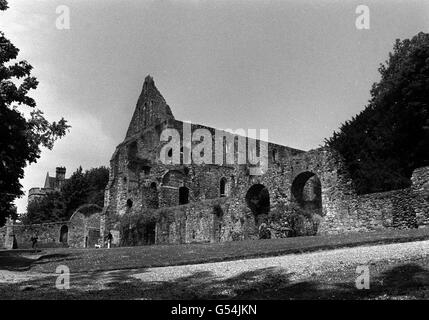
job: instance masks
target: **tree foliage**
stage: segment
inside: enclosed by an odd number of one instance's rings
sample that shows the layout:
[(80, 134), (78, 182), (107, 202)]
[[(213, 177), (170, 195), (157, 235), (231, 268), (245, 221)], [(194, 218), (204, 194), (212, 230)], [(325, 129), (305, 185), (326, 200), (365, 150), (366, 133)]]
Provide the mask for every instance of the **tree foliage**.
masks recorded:
[(71, 216), (78, 207), (84, 204), (96, 204), (102, 208), (104, 204), (104, 193), (109, 177), (109, 171), (106, 167), (102, 166), (103, 167), (93, 168), (84, 172), (80, 166), (67, 181), (62, 188), (62, 194), (64, 198), (66, 206), (67, 216)]
[(369, 103), (364, 110), (341, 126), (339, 132), (334, 132), (333, 136), (326, 141), (327, 146), (337, 150), (344, 158), (347, 168), (350, 173), (358, 193), (367, 193), (384, 191), (406, 187), (410, 185), (410, 177), (414, 168), (429, 165), (429, 34), (421, 32), (411, 39), (401, 40), (397, 39), (387, 61), (378, 68), (381, 78), (379, 82), (374, 83), (370, 92), (371, 96)]
[(65, 183), (60, 192), (50, 192), (47, 196), (29, 203), (27, 209), (27, 213), (23, 219), (23, 223), (28, 224), (46, 222), (51, 222), (70, 219), (71, 215), (82, 205), (87, 204), (95, 204), (103, 208), (104, 200), (104, 193), (109, 177), (109, 170), (104, 166), (84, 171), (80, 166)]
[(66, 209), (63, 198), (60, 192), (52, 192), (41, 198), (35, 200), (29, 203), (26, 215), (22, 219), (23, 224), (31, 224), (47, 222), (58, 221), (63, 221), (67, 220)]
[[(19, 50), (5, 36), (0, 30), (0, 225), (4, 224), (6, 217), (11, 216), (16, 217), (13, 201), (23, 194), (22, 187), (19, 181), (24, 175), (24, 169), (27, 164), (35, 163), (40, 156), (42, 146), (52, 150), (55, 140), (64, 136), (69, 127), (64, 119), (51, 123), (44, 118), (42, 111), (36, 108), (36, 103), (33, 98), (29, 96), (29, 91), (37, 88), (38, 82), (36, 78), (31, 75), (32, 66), (27, 61), (16, 61)], [(7, 0), (0, 0), (0, 10), (6, 10), (8, 6)], [(29, 116), (25, 116), (22, 108), (28, 108)]]

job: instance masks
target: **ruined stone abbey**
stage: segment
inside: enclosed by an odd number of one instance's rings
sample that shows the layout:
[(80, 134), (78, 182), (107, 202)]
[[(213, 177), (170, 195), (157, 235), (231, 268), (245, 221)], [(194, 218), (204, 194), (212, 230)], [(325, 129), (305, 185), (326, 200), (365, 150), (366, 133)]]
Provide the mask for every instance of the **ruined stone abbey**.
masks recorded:
[[(192, 153), (201, 152), (198, 146), (201, 141), (192, 139), (189, 145), (178, 145), (175, 151), (164, 147), (170, 142), (162, 137), (165, 129), (176, 129), (181, 136), (185, 135), (186, 124), (176, 119), (151, 77), (147, 75), (124, 141), (116, 147), (110, 162), (110, 174), (105, 193), (104, 207), (87, 211), (79, 208), (69, 221), (35, 226), (9, 226), (0, 228), (0, 246), (10, 247), (10, 235), (14, 232), (22, 243), (30, 233), (24, 230), (41, 230), (48, 242), (63, 242), (72, 247), (90, 247), (103, 242), (104, 237), (109, 231), (113, 236), (113, 245), (135, 245), (219, 242), (261, 238), (261, 227), (267, 230), (270, 238), (350, 232), (372, 231), (389, 228), (414, 228), (429, 224), (429, 166), (414, 170), (409, 188), (386, 192), (362, 195), (357, 194), (339, 156), (334, 152), (326, 148), (305, 151), (271, 143), (264, 143), (259, 140), (222, 131), (225, 136), (220, 139), (223, 160), (229, 157), (233, 162), (224, 161), (219, 164), (216, 160), (215, 150), (205, 155), (210, 161), (199, 163), (183, 161)], [(263, 145), (266, 156), (264, 170), (255, 172), (255, 163), (249, 159), (248, 148), (239, 150), (240, 141), (245, 146), (255, 145), (255, 152), (261, 154)], [(219, 130), (198, 124), (189, 124), (190, 132), (200, 129), (207, 129), (211, 134), (211, 145), (219, 145)], [(176, 156), (180, 156), (180, 163), (171, 160)], [(244, 154), (245, 162), (237, 161)]]
[[(108, 230), (118, 230), (118, 243), (128, 243), (127, 238), (134, 238), (133, 244), (213, 242), (258, 238), (261, 224), (266, 225), (272, 237), (280, 237), (361, 231), (369, 231), (386, 228), (415, 227), (429, 223), (428, 194), (429, 168), (421, 168), (414, 171), (410, 188), (375, 194), (357, 195), (338, 155), (324, 147), (307, 152), (271, 143), (267, 144), (268, 163), (264, 172), (255, 175), (252, 171), (253, 163), (228, 163), (216, 164), (214, 151), (208, 163), (175, 164), (164, 161), (163, 147), (168, 142), (161, 139), (162, 133), (166, 128), (175, 128), (183, 137), (184, 123), (175, 119), (170, 108), (156, 87), (152, 78), (147, 76), (124, 141), (116, 149), (110, 161), (110, 178), (107, 186), (101, 224), (101, 235)], [(236, 135), (227, 142), (227, 133), (221, 142), (225, 157), (232, 154), (236, 161), (239, 156), (238, 139), (244, 139), (249, 146), (251, 138)], [(208, 129), (212, 134), (212, 145), (215, 146), (215, 129), (191, 123), (192, 132), (200, 128)], [(134, 217), (143, 217), (148, 216), (142, 225), (136, 226)], [(182, 161), (187, 152), (186, 145), (180, 145), (180, 156)], [(200, 141), (192, 141), (190, 148), (193, 152)], [(256, 140), (257, 149), (262, 143)], [(170, 150), (165, 157), (173, 156)], [(131, 235), (133, 229), (138, 229)]]

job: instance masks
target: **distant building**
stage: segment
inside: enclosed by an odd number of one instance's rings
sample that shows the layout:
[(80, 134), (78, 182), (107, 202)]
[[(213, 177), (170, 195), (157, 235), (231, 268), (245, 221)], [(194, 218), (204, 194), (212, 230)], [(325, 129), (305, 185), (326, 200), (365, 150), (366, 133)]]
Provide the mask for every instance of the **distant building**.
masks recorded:
[(62, 187), (67, 180), (65, 177), (66, 171), (65, 167), (56, 167), (56, 173), (55, 177), (49, 176), (49, 172), (47, 173), (44, 185), (41, 189), (40, 187), (30, 188), (28, 198), (28, 203), (40, 198), (46, 196), (47, 193), (55, 191), (60, 191)]

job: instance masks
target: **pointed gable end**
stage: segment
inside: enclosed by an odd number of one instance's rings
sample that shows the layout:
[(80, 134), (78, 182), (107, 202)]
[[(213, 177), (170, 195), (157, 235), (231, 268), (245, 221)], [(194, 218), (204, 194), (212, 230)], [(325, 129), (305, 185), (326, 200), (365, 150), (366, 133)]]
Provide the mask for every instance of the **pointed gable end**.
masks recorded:
[(127, 138), (136, 134), (144, 129), (158, 124), (166, 120), (175, 119), (170, 109), (163, 97), (156, 87), (153, 79), (149, 74), (145, 79), (142, 90), (126, 135)]

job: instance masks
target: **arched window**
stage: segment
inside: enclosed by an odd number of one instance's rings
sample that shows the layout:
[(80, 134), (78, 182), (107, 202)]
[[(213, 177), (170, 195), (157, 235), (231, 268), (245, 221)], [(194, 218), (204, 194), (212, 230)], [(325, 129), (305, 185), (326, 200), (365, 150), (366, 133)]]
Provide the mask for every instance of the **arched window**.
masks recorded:
[(220, 184), (220, 197), (224, 197), (227, 196), (227, 180), (224, 176), (222, 179), (221, 177)]
[(189, 203), (189, 190), (188, 188), (183, 186), (179, 188), (179, 205), (185, 204)]

